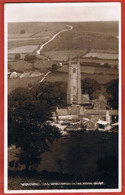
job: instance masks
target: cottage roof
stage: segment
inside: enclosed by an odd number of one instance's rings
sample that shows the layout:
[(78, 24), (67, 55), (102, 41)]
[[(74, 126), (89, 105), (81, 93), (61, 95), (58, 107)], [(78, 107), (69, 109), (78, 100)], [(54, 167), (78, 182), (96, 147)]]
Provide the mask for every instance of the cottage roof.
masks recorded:
[(110, 123), (109, 122), (101, 120), (97, 121), (97, 125), (98, 124), (106, 125)]
[[(107, 110), (99, 110), (89, 109), (85, 111), (85, 114), (90, 115), (106, 115), (106, 112)], [(109, 115), (118, 115), (118, 110), (108, 110), (109, 111)]]
[(59, 116), (64, 115), (68, 115), (68, 110), (66, 109), (57, 109), (56, 112)]

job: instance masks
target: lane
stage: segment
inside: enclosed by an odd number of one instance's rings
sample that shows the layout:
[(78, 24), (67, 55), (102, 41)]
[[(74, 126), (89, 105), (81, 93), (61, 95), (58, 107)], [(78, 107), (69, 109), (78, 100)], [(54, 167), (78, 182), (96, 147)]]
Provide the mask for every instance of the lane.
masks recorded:
[(37, 50), (37, 54), (40, 54), (40, 52), (44, 47), (46, 45), (52, 41), (60, 34), (63, 32), (68, 31), (73, 29), (73, 27), (69, 25), (66, 25), (70, 28), (68, 29), (64, 29), (55, 34), (52, 38), (43, 44), (41, 46), (39, 50)]
[(50, 71), (46, 73), (44, 77), (40, 80), (40, 83), (44, 81), (44, 79), (52, 72)]
[[(64, 29), (55, 34), (52, 38), (43, 44), (41, 45), (40, 49), (37, 50), (37, 54), (41, 55), (40, 54), (40, 52), (44, 47), (45, 46), (52, 41), (60, 34), (66, 31), (72, 30), (74, 28), (72, 26), (68, 25), (65, 25), (70, 28), (68, 29)], [(52, 72), (50, 71), (48, 71), (45, 75), (40, 81), (40, 83), (44, 81), (47, 76)], [(62, 65), (62, 63), (58, 63), (60, 64), (61, 67)]]

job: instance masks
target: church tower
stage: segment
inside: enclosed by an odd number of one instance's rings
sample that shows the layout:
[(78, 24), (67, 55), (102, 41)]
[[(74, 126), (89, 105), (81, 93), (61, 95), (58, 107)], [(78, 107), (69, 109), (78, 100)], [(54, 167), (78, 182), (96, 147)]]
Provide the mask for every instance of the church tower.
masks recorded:
[(67, 104), (70, 105), (80, 105), (82, 103), (81, 100), (81, 74), (80, 65), (79, 56), (77, 59), (73, 60), (72, 61), (70, 56), (69, 58), (69, 62), (68, 75), (68, 84), (67, 99)]

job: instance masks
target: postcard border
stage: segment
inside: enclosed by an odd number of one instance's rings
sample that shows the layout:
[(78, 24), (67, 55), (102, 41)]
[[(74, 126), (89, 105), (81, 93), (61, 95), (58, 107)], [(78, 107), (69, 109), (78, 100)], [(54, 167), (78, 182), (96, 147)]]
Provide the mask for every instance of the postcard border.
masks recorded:
[[(0, 61), (2, 65), (2, 67), (0, 67), (0, 90), (1, 88), (0, 103), (1, 112), (0, 115), (0, 129), (2, 129), (2, 131), (0, 131), (0, 141), (1, 143), (0, 150), (0, 193), (3, 195), (4, 193), (4, 186), (3, 188), (4, 180), (4, 171), (3, 173), (4, 167), (4, 129), (3, 131), (4, 127), (4, 51), (4, 38), (3, 40), (4, 34), (4, 4), (7, 3), (44, 3), (42, 2), (46, 3), (51, 1), (45, 0), (46, 1), (42, 1), (28, 0), (27, 2), (23, 0), (21, 2), (19, 1), (14, 0), (10, 1), (6, 1), (0, 0), (0, 23), (2, 27), (1, 29), (0, 38), (1, 43), (2, 43), (0, 47)], [(97, 1), (88, 0), (84, 1), (84, 0), (78, 2), (119, 2), (121, 3), (122, 11), (122, 22), (121, 26), (122, 46), (122, 52), (121, 50), (122, 58), (121, 78), (122, 90), (122, 116), (124, 116), (125, 109), (124, 98), (125, 93), (124, 84), (125, 86), (124, 79), (124, 72), (125, 72), (124, 68), (123, 63), (125, 60), (125, 58), (123, 54), (125, 50), (125, 37), (124, 39), (125, 31), (125, 4), (124, 0), (112, 1), (103, 1), (95, 0)], [(125, 132), (123, 131), (124, 127), (124, 123), (122, 120), (122, 191), (115, 194), (122, 194), (124, 195), (125, 191), (125, 175), (123, 171), (125, 167), (125, 152), (123, 149), (125, 146), (124, 142), (125, 138)], [(73, 1), (67, 0), (69, 1), (60, 1), (58, 2), (54, 0), (50, 3), (73, 2), (77, 2), (73, 0)], [(76, 194), (83, 194), (87, 192), (75, 192), (71, 190), (68, 192), (72, 193), (73, 192)], [(37, 192), (33, 193), (32, 189), (25, 194), (30, 193), (37, 194), (35, 193)], [(95, 192), (91, 192), (90, 194), (92, 194), (98, 191), (96, 189)], [(109, 192), (109, 189), (108, 192), (109, 195), (113, 195), (113, 194)], [(58, 194), (60, 193), (62, 194), (58, 189)], [(99, 191), (98, 194), (104, 194), (102, 193), (104, 192), (99, 193)], [(46, 192), (42, 192), (41, 194), (44, 193)], [(64, 193), (67, 194), (67, 192)], [(106, 193), (106, 192), (104, 193), (105, 195)], [(88, 195), (89, 195), (89, 193), (87, 193)], [(50, 194), (50, 189), (49, 192)], [(20, 193), (23, 194), (25, 193)]]

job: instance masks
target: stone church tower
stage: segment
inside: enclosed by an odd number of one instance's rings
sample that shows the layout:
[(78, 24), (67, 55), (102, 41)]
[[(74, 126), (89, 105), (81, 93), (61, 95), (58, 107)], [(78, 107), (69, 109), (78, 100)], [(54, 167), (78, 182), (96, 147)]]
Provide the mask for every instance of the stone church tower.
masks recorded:
[(68, 84), (67, 99), (67, 104), (70, 105), (80, 105), (82, 103), (81, 98), (81, 74), (80, 65), (79, 56), (77, 59), (73, 60), (72, 61), (70, 56), (69, 61), (68, 77)]

